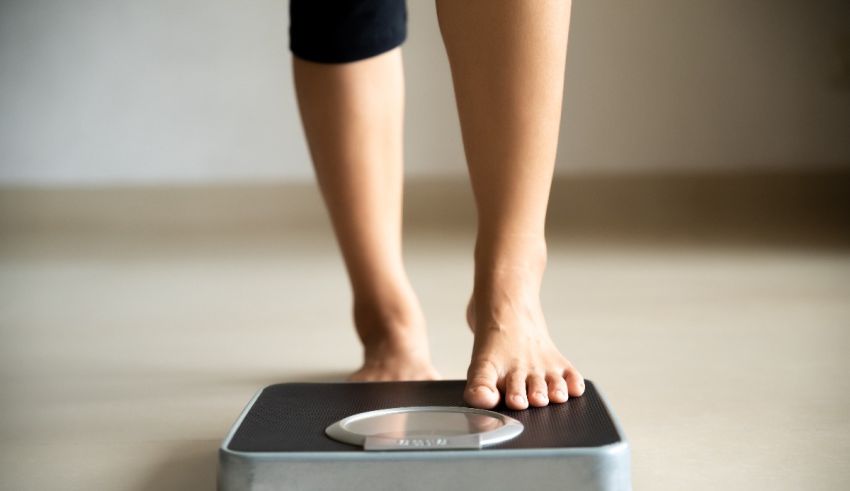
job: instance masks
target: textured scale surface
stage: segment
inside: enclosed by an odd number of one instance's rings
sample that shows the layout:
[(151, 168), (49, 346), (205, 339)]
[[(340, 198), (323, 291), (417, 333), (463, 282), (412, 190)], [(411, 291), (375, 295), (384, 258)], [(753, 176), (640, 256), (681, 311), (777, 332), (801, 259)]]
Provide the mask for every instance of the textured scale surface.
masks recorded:
[[(404, 406), (467, 406), (462, 399), (465, 381), (450, 381), (339, 383), (292, 383), (271, 385), (264, 389), (247, 414), (228, 445), (228, 450), (246, 452), (356, 452), (362, 450), (357, 447), (335, 441), (325, 435), (325, 428), (340, 419), (360, 412)], [(521, 435), (507, 442), (483, 449), (562, 448), (597, 447), (618, 442), (622, 440), (603, 401), (591, 381), (586, 381), (585, 395), (562, 404), (551, 404), (546, 407), (515, 411), (499, 406), (493, 410), (523, 422), (525, 429)]]

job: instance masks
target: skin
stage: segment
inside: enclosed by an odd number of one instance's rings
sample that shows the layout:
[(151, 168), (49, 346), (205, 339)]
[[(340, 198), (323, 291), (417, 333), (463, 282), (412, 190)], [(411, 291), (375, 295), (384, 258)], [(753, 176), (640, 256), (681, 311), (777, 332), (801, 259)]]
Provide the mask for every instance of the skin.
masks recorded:
[(353, 293), (353, 315), (356, 329), (364, 348), (364, 365), (349, 378), (357, 381), (380, 380), (418, 380), (439, 378), (431, 364), (424, 316), (403, 265), (401, 241), (402, 199), (402, 149), (404, 90), (401, 51), (397, 48), (384, 54), (353, 63), (339, 64), (321, 64), (293, 58), (294, 79), (301, 118), (319, 184), (346, 266)]
[[(546, 263), (545, 218), (554, 165), (561, 110), (570, 3), (562, 0), (437, 0), (440, 27), (452, 72), (468, 167), (478, 213), (474, 287), (465, 316), (475, 337), (464, 398), (473, 407), (492, 408), (502, 401), (513, 410), (561, 402), (584, 392), (584, 378), (558, 350), (550, 337), (540, 303), (540, 288)], [(364, 347), (364, 363), (351, 380), (412, 380), (438, 378), (430, 360), (424, 318), (403, 266), (401, 251), (401, 213), (403, 78), (399, 48), (368, 59), (348, 64), (326, 65), (293, 59), (295, 83), (302, 119), (317, 176), (346, 265), (354, 297), (354, 323)]]

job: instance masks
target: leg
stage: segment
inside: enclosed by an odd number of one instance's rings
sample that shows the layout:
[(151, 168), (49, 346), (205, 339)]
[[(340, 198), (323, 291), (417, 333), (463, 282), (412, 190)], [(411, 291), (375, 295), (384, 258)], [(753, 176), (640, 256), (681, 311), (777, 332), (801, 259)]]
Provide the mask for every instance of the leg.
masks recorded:
[(296, 91), (303, 124), (320, 187), (345, 261), (353, 292), (355, 327), (364, 346), (364, 366), (351, 377), (356, 380), (430, 379), (438, 376), (431, 366), (423, 314), (404, 270), (401, 250), (402, 137), (404, 91), (400, 47), (383, 54), (352, 63), (324, 64), (293, 58), (293, 66)]
[(578, 396), (584, 392), (583, 378), (551, 342), (540, 305), (539, 292), (546, 261), (544, 224), (553, 171), (560, 120), (570, 6), (569, 0), (437, 0), (439, 22), (452, 71), (469, 171), (478, 212), (478, 233), (475, 251), (475, 282), (467, 316), (475, 338), (465, 397), (472, 406), (488, 408), (496, 405), (503, 393), (507, 406), (517, 409), (565, 401), (569, 395)]

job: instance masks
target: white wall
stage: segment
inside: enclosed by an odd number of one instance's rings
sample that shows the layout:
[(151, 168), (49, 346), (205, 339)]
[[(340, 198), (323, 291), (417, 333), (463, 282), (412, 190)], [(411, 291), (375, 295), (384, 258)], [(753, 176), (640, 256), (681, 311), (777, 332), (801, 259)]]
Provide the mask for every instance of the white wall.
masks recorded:
[(850, 3), (845, 0), (824, 1), (768, 0), (674, 0), (626, 1), (577, 1), (568, 58), (566, 111), (561, 142), (562, 156), (567, 167), (613, 171), (638, 171), (655, 168), (692, 170), (721, 167), (732, 169), (850, 165)]
[[(293, 99), (286, 32), (287, 0), (147, 0), (0, 0), (0, 183), (58, 184), (215, 181), (313, 178)], [(649, 0), (638, 2), (590, 0), (575, 2), (568, 65), (566, 103), (558, 171), (563, 172), (643, 172), (664, 169), (691, 171), (709, 168), (739, 169), (850, 165), (850, 34), (846, 25), (850, 10), (845, 1)], [(432, 1), (410, 0), (410, 37), (404, 49), (407, 79), (407, 170), (410, 175), (463, 174), (464, 168), (449, 75)]]

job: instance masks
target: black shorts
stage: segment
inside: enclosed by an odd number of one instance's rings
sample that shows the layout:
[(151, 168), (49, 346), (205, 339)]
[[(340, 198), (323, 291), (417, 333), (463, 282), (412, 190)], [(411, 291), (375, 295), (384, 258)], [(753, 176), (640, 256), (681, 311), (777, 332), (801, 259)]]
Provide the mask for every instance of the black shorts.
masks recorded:
[(290, 0), (290, 49), (294, 55), (305, 60), (323, 63), (346, 63), (371, 57), (390, 50), (402, 44), (406, 37), (407, 10), (405, 0)]

